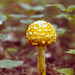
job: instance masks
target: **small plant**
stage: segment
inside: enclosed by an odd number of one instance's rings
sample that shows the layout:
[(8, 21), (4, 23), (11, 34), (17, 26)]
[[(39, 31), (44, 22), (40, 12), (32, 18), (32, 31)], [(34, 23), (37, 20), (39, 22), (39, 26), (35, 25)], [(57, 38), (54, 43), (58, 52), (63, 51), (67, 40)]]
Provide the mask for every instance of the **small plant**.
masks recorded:
[(63, 75), (63, 74), (66, 75), (74, 75), (74, 70), (71, 68), (61, 68), (63, 69), (58, 69), (57, 72), (61, 73)]
[(5, 68), (10, 69), (18, 66), (24, 63), (22, 62), (24, 61), (15, 61), (7, 59), (3, 59), (5, 60), (0, 60), (0, 68)]
[(75, 49), (70, 49), (67, 51), (65, 51), (66, 53), (75, 54)]
[(45, 50), (47, 46), (52, 44), (56, 42), (56, 33), (52, 25), (49, 23), (45, 21), (39, 21), (41, 20), (33, 22), (30, 26), (29, 26), (27, 31), (26, 34), (27, 39), (28, 43), (32, 44), (30, 45), (38, 46), (38, 74), (41, 75), (46, 75), (45, 64), (45, 52), (44, 48)]

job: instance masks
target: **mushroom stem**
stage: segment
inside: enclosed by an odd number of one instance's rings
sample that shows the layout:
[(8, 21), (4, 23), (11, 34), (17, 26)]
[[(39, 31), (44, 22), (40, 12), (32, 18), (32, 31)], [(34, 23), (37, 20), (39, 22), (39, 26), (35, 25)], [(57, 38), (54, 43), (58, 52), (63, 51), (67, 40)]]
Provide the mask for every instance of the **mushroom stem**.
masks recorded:
[(40, 47), (39, 45), (38, 50), (38, 74), (41, 75), (46, 75), (45, 62), (45, 48), (47, 47)]

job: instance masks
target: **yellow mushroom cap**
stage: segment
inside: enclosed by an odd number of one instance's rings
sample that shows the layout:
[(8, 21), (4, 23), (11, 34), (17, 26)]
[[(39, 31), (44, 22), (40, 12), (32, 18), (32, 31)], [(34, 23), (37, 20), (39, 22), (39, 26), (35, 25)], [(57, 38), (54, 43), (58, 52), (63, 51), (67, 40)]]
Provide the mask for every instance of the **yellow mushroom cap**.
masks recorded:
[(49, 22), (39, 20), (34, 22), (28, 27), (28, 29), (26, 33), (27, 42), (31, 44), (31, 45), (40, 46), (47, 46), (52, 44), (56, 42), (56, 33), (53, 27)]

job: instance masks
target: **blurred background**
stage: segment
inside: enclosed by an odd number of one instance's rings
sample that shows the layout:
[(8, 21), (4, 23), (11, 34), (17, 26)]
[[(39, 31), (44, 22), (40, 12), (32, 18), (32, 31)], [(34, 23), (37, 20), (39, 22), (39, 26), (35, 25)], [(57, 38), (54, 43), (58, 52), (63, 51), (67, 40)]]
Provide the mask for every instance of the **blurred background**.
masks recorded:
[(44, 20), (51, 23), (54, 27), (57, 34), (57, 38), (56, 43), (47, 47), (46, 52), (46, 70), (47, 70), (46, 74), (49, 75), (62, 75), (56, 71), (57, 69), (66, 68), (73, 68), (71, 69), (75, 70), (75, 56), (71, 51), (68, 53), (66, 53), (66, 51), (71, 50), (73, 51), (75, 48), (75, 0), (0, 0), (0, 60), (4, 59), (21, 60), (24, 62), (21, 66), (15, 68), (9, 69), (4, 68), (0, 69), (0, 75), (38, 75), (37, 64), (37, 48), (35, 46), (31, 46), (31, 45), (27, 43), (26, 38), (26, 31), (29, 25), (33, 22), (37, 20)]

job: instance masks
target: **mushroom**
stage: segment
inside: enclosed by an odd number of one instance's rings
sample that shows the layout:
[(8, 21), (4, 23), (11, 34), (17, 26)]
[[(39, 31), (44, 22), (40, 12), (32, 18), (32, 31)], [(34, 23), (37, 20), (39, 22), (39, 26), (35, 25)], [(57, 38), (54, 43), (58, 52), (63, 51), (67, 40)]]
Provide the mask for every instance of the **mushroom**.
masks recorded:
[(28, 28), (26, 34), (27, 42), (32, 45), (37, 46), (38, 46), (38, 74), (41, 75), (46, 75), (45, 62), (45, 50), (47, 46), (52, 44), (56, 42), (56, 33), (52, 25), (48, 22), (40, 20), (33, 22)]

